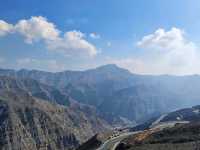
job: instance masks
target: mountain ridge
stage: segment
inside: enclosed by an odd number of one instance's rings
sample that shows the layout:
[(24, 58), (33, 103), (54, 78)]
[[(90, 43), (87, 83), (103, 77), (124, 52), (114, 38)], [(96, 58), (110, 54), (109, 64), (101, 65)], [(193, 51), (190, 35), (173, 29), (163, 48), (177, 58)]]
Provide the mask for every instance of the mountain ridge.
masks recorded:
[[(44, 72), (32, 70), (33, 71), (25, 70), (21, 71), (7, 70), (0, 70), (0, 75), (11, 76), (18, 78), (30, 78), (36, 80), (41, 83), (56, 88), (62, 93), (71, 97), (80, 103), (86, 104), (94, 106), (102, 117), (112, 124), (116, 124), (116, 122), (121, 122), (119, 118), (126, 118), (129, 122), (136, 123), (140, 123), (152, 117), (157, 113), (165, 113), (178, 108), (185, 107), (198, 104), (200, 84), (200, 76), (195, 75), (193, 76), (176, 76), (162, 75), (158, 76), (133, 74), (127, 70), (111, 64), (84, 71), (67, 71), (55, 73)], [(117, 111), (122, 107), (123, 111)]]

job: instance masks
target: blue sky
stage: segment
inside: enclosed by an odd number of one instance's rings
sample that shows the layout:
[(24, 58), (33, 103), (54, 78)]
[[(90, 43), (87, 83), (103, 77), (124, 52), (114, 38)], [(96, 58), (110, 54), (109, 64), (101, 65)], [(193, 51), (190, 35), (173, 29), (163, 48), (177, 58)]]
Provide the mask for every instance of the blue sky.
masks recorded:
[(111, 0), (56, 0), (14, 0), (6, 0), (1, 3), (0, 8), (0, 67), (19, 69), (23, 68), (44, 70), (49, 71), (76, 70), (82, 70), (101, 65), (110, 63), (114, 63), (131, 71), (136, 73), (149, 74), (192, 74), (200, 73), (198, 66), (200, 64), (199, 59), (200, 12), (200, 1), (196, 0)]

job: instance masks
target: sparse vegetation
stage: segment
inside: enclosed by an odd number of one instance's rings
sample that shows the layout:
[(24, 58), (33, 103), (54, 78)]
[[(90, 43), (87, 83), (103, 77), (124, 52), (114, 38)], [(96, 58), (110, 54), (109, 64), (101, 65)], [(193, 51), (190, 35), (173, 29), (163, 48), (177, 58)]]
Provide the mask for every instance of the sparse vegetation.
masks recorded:
[(118, 147), (119, 150), (199, 150), (200, 148), (200, 123), (190, 123), (192, 124), (182, 125), (178, 125), (172, 128), (168, 128), (163, 130), (154, 132), (148, 131), (146, 131), (137, 135), (135, 135), (124, 140)]

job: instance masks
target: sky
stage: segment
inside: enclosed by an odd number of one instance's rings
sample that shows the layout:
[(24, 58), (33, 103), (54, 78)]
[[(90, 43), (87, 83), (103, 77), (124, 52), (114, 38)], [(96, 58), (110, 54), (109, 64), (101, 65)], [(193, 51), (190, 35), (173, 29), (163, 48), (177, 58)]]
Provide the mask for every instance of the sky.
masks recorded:
[(173, 74), (177, 75), (196, 74), (200, 74), (200, 12), (200, 0), (103, 0), (41, 0), (7, 0), (1, 2), (0, 9), (0, 68), (20, 69), (24, 68), (41, 70), (55, 72), (67, 70), (83, 70), (107, 64), (114, 64), (127, 69), (134, 73), (143, 74)]

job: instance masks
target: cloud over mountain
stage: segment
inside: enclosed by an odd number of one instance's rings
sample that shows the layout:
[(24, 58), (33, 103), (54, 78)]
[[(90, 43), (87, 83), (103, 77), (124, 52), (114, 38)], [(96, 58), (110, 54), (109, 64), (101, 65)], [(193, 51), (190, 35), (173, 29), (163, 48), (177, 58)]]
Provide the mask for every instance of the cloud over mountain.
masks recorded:
[(123, 67), (127, 68), (132, 71), (137, 73), (148, 74), (177, 74), (181, 75), (186, 74), (193, 74), (200, 73), (199, 64), (200, 66), (200, 53), (197, 44), (189, 40), (188, 39), (184, 31), (178, 28), (173, 27), (168, 31), (162, 28), (158, 29), (153, 33), (145, 36), (139, 41), (135, 44), (140, 50), (139, 55), (123, 59), (113, 60), (112, 61)]
[(44, 42), (47, 48), (54, 51), (65, 55), (66, 56), (74, 55), (79, 56), (87, 56), (91, 57), (96, 55), (97, 53), (97, 49), (93, 44), (86, 40), (84, 35), (82, 32), (74, 30), (75, 31), (68, 31), (62, 34), (62, 32), (58, 29), (54, 23), (48, 21), (47, 18), (40, 16), (34, 16), (29, 19), (27, 19), (19, 20), (15, 25), (11, 24), (8, 23), (2, 20), (0, 20), (0, 36), (5, 36), (9, 34), (19, 34), (24, 37), (26, 43), (32, 44), (32, 43), (41, 41)]

